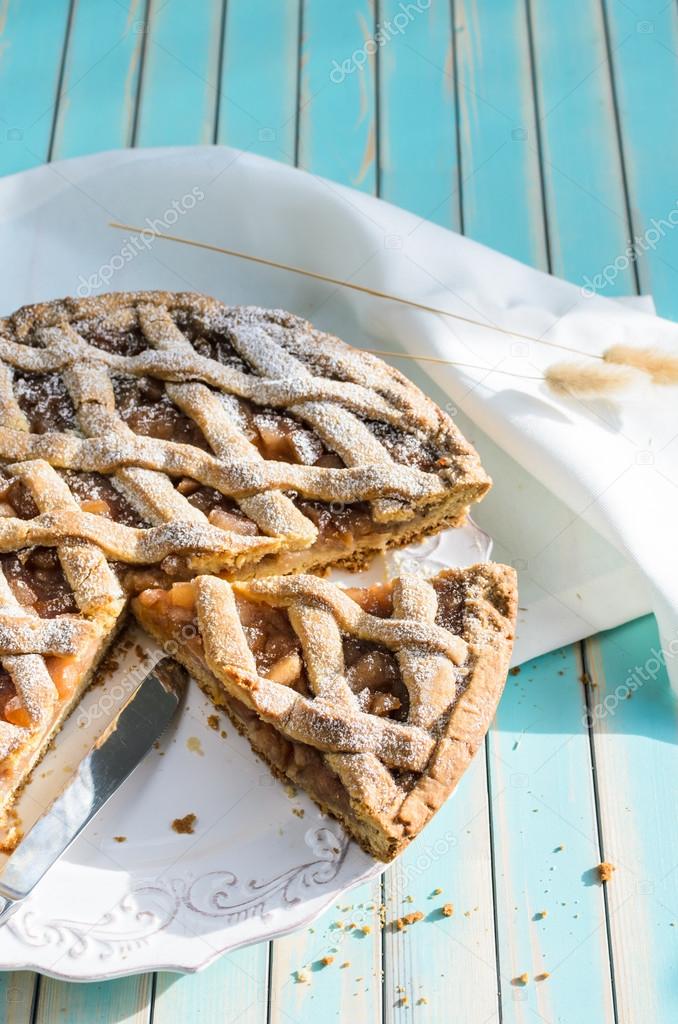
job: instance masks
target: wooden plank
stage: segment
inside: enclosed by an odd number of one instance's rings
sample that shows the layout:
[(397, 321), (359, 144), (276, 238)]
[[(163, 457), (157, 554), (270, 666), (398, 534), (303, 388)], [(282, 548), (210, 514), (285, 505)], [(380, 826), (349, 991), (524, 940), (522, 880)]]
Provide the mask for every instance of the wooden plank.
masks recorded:
[(298, 165), (315, 173), (368, 192), (375, 192), (377, 177), (377, 140), (374, 37), (375, 27), (374, 3), (366, 0), (337, 4), (327, 0), (305, 0), (303, 14), (298, 160)]
[(632, 261), (622, 258), (630, 236), (623, 172), (616, 128), (613, 94), (607, 60), (604, 25), (600, 7), (589, 0), (576, 0), (568, 5), (567, 18), (556, 0), (542, 0), (532, 5), (535, 66), (546, 203), (549, 222), (556, 226), (550, 237), (552, 272), (607, 296), (634, 293), (636, 284)]
[(460, 224), (460, 199), (458, 182), (457, 125), (453, 64), (453, 41), (450, 4), (439, 1), (420, 11), (412, 4), (408, 17), (399, 0), (385, 0), (380, 7), (383, 41), (379, 50), (379, 192), (382, 197), (446, 227), (458, 229)]
[(24, 971), (0, 973), (0, 1019), (7, 1024), (24, 1024), (31, 1019), (32, 1009), (35, 997), (38, 975), (32, 972)]
[(530, 69), (530, 52), (528, 28), (523, 0), (460, 0), (455, 5), (455, 32), (458, 73), (459, 134), (464, 231), (476, 240), (540, 268), (547, 267), (546, 239), (541, 202), (541, 183), (536, 139), (537, 135)]
[[(591, 683), (590, 700), (604, 857), (617, 866), (611, 881), (606, 885), (619, 1021), (669, 1021), (678, 1019), (678, 992), (673, 982), (678, 951), (678, 822), (675, 811), (678, 798), (678, 728), (675, 699), (667, 679), (654, 618), (647, 617), (586, 641), (585, 647)], [(678, 641), (674, 640), (674, 658), (678, 650)]]
[(218, 96), (223, 0), (203, 0), (199, 3), (169, 3), (165, 0), (150, 0), (139, 111), (134, 143), (141, 146), (174, 145), (209, 143), (213, 141)]
[[(601, 887), (589, 884), (590, 870), (599, 860), (597, 829), (584, 696), (579, 678), (583, 669), (574, 649), (567, 647), (521, 667), (520, 674), (509, 677), (490, 742), (492, 806), (503, 1021), (528, 1020), (530, 1012), (547, 1020), (580, 1020), (582, 995), (585, 991), (588, 1019), (601, 1023), (614, 1020), (604, 901)], [(526, 973), (530, 980), (524, 987), (514, 980)], [(548, 979), (535, 980), (546, 971)]]
[(647, 0), (627, 4), (605, 0), (604, 5), (608, 21), (610, 50), (632, 214), (634, 236), (638, 239), (638, 266), (642, 291), (652, 293), (661, 315), (678, 317), (678, 299), (675, 286), (678, 263), (678, 211), (674, 169), (678, 160), (678, 60), (678, 14), (674, 4), (660, 4)]
[(117, 1022), (115, 1024), (146, 1024), (150, 1019), (152, 974), (103, 982), (95, 982), (87, 984), (67, 983), (42, 977), (33, 1024), (52, 1024), (57, 1020), (86, 1024)]
[(68, 27), (70, 0), (54, 0), (42, 8), (38, 17), (34, 8), (20, 0), (5, 0), (0, 9), (0, 174), (11, 174), (42, 163), (48, 158), (56, 99), (62, 67), (62, 51)]
[[(497, 1011), (497, 973), (494, 937), (492, 877), (487, 781), (484, 750), (480, 751), (453, 797), (385, 877), (387, 924), (384, 934), (384, 1020), (402, 1021), (403, 1000), (427, 1021), (443, 1024), (451, 1019), (451, 1009), (458, 1021), (492, 1021)], [(396, 920), (412, 912), (424, 913), (424, 919), (400, 932)], [(445, 918), (441, 909), (451, 902), (455, 914)]]
[[(533, 1012), (548, 1020), (577, 1019), (577, 995), (586, 990), (591, 1020), (613, 1020), (612, 986), (606, 930), (605, 907), (600, 890), (583, 888), (579, 875), (597, 851), (597, 826), (584, 707), (573, 650), (545, 657), (509, 679), (489, 741), (489, 757), (501, 1014), (504, 1020), (525, 1020)], [(563, 233), (564, 203), (550, 203), (545, 223), (541, 172), (542, 126), (537, 123), (532, 70), (532, 29), (526, 4), (487, 0), (461, 3), (457, 15), (457, 29), (463, 222), (465, 231), (476, 239), (547, 270), (566, 251), (571, 272), (576, 272), (575, 240)], [(558, 121), (554, 121), (548, 138), (553, 146), (561, 146)], [(526, 987), (511, 982), (525, 972), (531, 979)], [(543, 86), (548, 96), (558, 87), (549, 80)], [(552, 976), (538, 983), (532, 979), (546, 971)], [(529, 553), (512, 552), (512, 558), (529, 558)], [(532, 920), (543, 909), (548, 916)], [(566, 850), (553, 852), (563, 842)]]
[(201, 1021), (207, 1024), (218, 1021), (226, 1024), (236, 1021), (240, 1024), (263, 1024), (267, 1017), (267, 974), (268, 944), (264, 943), (259, 945), (227, 954), (200, 974), (184, 975), (158, 972), (153, 1009), (153, 1024), (177, 1024), (181, 1022)]
[[(273, 942), (269, 1024), (286, 1024), (290, 1021), (308, 1021), (317, 1019), (356, 1020), (364, 1024), (381, 1024), (381, 931), (379, 925), (380, 883), (376, 881), (358, 888), (321, 917), (313, 926)], [(325, 957), (333, 959), (328, 963), (322, 962)]]
[(97, 0), (79, 0), (75, 7), (64, 68), (63, 84), (55, 126), (52, 154), (54, 160), (130, 145), (131, 141), (138, 84), (141, 53), (143, 48), (145, 0), (137, 0), (103, 5)]
[(296, 139), (300, 0), (230, 0), (227, 4), (222, 76), (217, 133), (217, 141), (289, 163), (294, 163)]

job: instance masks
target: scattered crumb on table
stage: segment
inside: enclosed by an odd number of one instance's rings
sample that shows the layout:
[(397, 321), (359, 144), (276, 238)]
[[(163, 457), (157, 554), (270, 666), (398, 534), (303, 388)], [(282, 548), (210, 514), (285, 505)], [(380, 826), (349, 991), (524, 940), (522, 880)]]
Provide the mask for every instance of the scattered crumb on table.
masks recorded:
[(512, 985), (522, 987), (528, 985), (529, 977), (527, 973), (522, 973), (512, 979)]
[(216, 732), (219, 728), (220, 724), (220, 720), (218, 714), (210, 714), (207, 719), (207, 723), (210, 728)]
[(402, 931), (407, 926), (422, 920), (425, 915), (420, 911), (416, 911), (403, 916), (396, 919), (395, 924), (398, 931)]
[(616, 868), (612, 863), (605, 861), (600, 863), (597, 867), (600, 882), (605, 883), (612, 879), (612, 875)]
[(127, 837), (122, 835), (118, 835), (113, 837), (114, 841), (118, 843), (123, 843), (127, 841)]
[(188, 813), (183, 817), (174, 819), (171, 824), (171, 828), (178, 834), (194, 834), (194, 826), (197, 820), (197, 817), (195, 813)]

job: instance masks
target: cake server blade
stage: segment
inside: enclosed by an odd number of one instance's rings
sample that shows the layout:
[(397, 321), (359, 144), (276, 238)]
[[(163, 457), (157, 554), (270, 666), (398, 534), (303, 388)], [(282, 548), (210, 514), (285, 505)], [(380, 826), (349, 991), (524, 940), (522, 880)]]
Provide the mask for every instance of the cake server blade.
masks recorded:
[(0, 875), (0, 925), (4, 922), (30, 893), (52, 865), (56, 862), (142, 760), (171, 721), (180, 703), (186, 684), (186, 675), (170, 658), (164, 658), (153, 667), (84, 757), (73, 777), (33, 826), (7, 861)]

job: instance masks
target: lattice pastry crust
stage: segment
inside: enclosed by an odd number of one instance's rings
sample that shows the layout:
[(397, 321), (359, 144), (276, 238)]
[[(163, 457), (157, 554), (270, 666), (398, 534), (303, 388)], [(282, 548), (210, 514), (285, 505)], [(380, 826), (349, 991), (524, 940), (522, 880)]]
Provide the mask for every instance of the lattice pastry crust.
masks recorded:
[(323, 809), (337, 816), (368, 851), (388, 861), (415, 837), (451, 792), (487, 731), (506, 678), (516, 616), (515, 573), (503, 565), (478, 565), (466, 570), (446, 570), (430, 580), (406, 575), (388, 584), (360, 591), (348, 591), (312, 575), (284, 576), (233, 584), (207, 575), (166, 590), (148, 590), (133, 601), (134, 613), (145, 628), (163, 642), (171, 641), (176, 656), (226, 711), (276, 773), (304, 787)]
[(236, 578), (322, 568), (334, 564), (357, 566), (385, 546), (405, 544), (463, 519), (470, 503), (482, 497), (490, 484), (475, 454), (448, 417), (398, 372), (285, 312), (231, 307), (200, 295), (149, 292), (113, 294), (86, 300), (69, 299), (27, 307), (0, 322), (0, 771), (0, 813), (82, 691), (122, 617), (129, 593), (208, 572)]

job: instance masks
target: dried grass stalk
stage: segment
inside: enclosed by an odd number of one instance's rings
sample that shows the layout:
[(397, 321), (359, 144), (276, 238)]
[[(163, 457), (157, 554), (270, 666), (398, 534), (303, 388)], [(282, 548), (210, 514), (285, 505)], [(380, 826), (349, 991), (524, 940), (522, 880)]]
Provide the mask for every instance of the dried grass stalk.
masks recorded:
[(655, 384), (668, 386), (678, 384), (678, 356), (667, 351), (657, 348), (642, 348), (620, 345), (610, 347), (603, 355), (604, 360), (610, 364), (629, 366), (649, 374)]
[(625, 365), (614, 365), (602, 362), (590, 363), (569, 361), (554, 364), (546, 369), (544, 377), (548, 385), (556, 394), (569, 397), (590, 398), (610, 396), (630, 389), (646, 381), (645, 375)]

